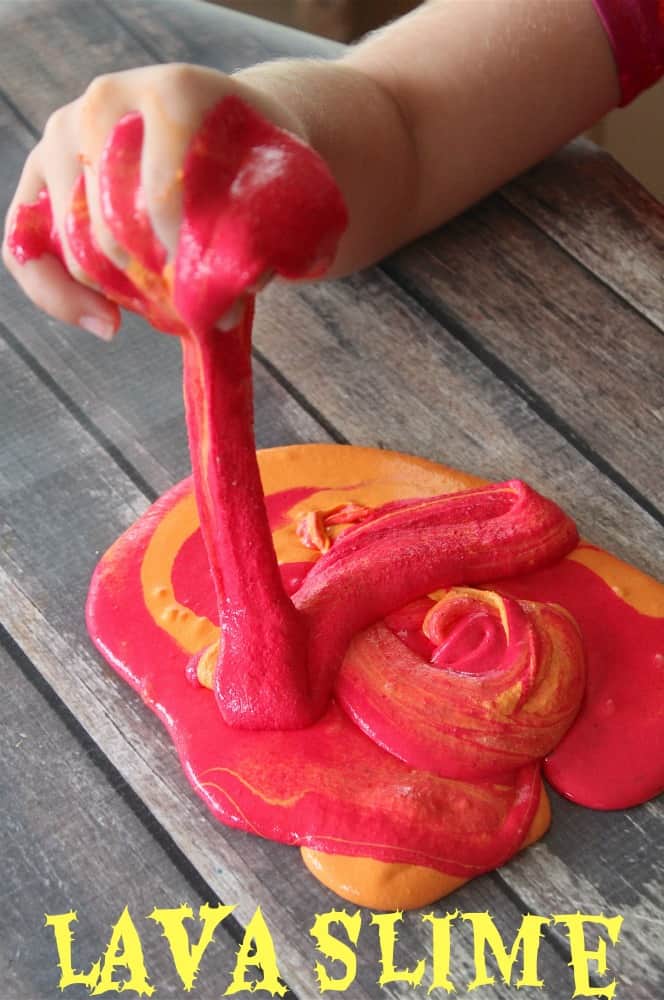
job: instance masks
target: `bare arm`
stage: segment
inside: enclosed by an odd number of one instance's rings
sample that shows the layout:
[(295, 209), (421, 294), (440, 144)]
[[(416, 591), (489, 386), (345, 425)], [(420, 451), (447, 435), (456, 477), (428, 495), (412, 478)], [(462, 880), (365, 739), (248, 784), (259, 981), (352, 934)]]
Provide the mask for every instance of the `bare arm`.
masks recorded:
[(254, 67), (238, 77), (281, 97), (301, 119), (303, 132), (329, 163), (347, 198), (352, 222), (334, 267), (335, 274), (348, 272), (375, 260), (449, 218), (581, 132), (619, 102), (619, 84), (609, 44), (591, 0), (431, 0), (414, 13), (362, 42), (337, 63), (280, 63)]
[(64, 227), (76, 177), (83, 168), (94, 237), (105, 254), (123, 269), (128, 255), (115, 241), (104, 221), (98, 187), (98, 166), (104, 145), (116, 122), (131, 109), (142, 113), (145, 129), (141, 166), (146, 205), (153, 227), (172, 258), (176, 250), (181, 214), (181, 184), (177, 179), (188, 146), (208, 110), (229, 93), (237, 93), (274, 122), (303, 136), (326, 159), (346, 198), (351, 221), (330, 274), (339, 275), (368, 264), (452, 216), (581, 131), (619, 101), (619, 84), (610, 46), (591, 0), (430, 0), (412, 14), (361, 42), (338, 61), (288, 60), (259, 65), (230, 77), (212, 70), (180, 65), (147, 67), (97, 78), (80, 98), (51, 116), (43, 137), (28, 158), (7, 218), (10, 224), (17, 204), (34, 200), (42, 187), (47, 186), (68, 268), (49, 255), (19, 265), (4, 242), (3, 259), (28, 296), (52, 316), (109, 338), (119, 326), (119, 310), (90, 284), (72, 257)]

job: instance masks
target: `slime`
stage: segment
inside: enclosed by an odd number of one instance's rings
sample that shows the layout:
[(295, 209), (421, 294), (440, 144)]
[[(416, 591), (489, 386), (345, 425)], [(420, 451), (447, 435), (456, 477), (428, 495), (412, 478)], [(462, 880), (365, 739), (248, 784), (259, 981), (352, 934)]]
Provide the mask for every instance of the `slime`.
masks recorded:
[[(76, 181), (64, 235), (80, 267), (107, 296), (183, 342), (184, 398), (194, 478), (173, 487), (109, 549), (94, 572), (87, 609), (89, 631), (100, 652), (166, 723), (194, 788), (225, 824), (302, 847), (305, 864), (322, 882), (356, 902), (391, 908), (423, 905), (501, 863), (544, 833), (550, 818), (540, 767), (558, 790), (581, 804), (602, 808), (625, 808), (661, 792), (664, 782), (664, 587), (578, 539), (574, 524), (556, 505), (517, 480), (494, 485), (406, 455), (340, 446), (298, 446), (255, 454), (250, 355), (253, 293), (265, 273), (296, 279), (324, 274), (346, 224), (346, 210), (329, 170), (313, 151), (232, 96), (210, 110), (191, 145), (182, 170), (183, 220), (175, 260), (168, 261), (144, 211), (139, 172), (144, 123), (138, 114), (125, 115), (109, 138), (100, 166), (101, 205), (107, 224), (131, 260), (122, 272), (101, 253), (92, 234), (83, 175)], [(46, 190), (33, 205), (19, 206), (9, 235), (10, 248), (21, 263), (50, 252), (64, 262)], [(223, 331), (215, 324), (229, 309), (238, 322)]]

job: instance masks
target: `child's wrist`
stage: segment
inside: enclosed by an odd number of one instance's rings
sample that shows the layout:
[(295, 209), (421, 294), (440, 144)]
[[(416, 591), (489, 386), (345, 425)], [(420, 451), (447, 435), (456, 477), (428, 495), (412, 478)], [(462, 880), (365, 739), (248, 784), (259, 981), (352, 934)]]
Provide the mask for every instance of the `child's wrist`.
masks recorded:
[(306, 106), (297, 98), (302, 85), (303, 66), (311, 61), (289, 59), (256, 64), (233, 74), (234, 81), (239, 84), (241, 89), (246, 89), (246, 98), (258, 111), (275, 124), (287, 130), (310, 145), (314, 145), (312, 128), (306, 112)]

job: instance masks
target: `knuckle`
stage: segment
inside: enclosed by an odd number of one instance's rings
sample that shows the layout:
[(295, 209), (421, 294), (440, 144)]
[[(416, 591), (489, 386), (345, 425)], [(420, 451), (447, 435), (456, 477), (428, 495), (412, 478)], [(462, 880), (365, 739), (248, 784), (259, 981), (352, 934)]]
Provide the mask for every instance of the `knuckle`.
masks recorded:
[(163, 83), (168, 87), (178, 93), (187, 93), (193, 89), (196, 78), (199, 72), (197, 67), (187, 63), (173, 63), (164, 67)]
[(119, 88), (118, 79), (119, 73), (108, 73), (94, 78), (79, 99), (79, 121), (84, 128), (92, 124), (100, 113), (107, 112), (113, 105), (117, 98)]
[(62, 129), (66, 115), (66, 107), (60, 107), (50, 114), (46, 122), (44, 129), (44, 137), (49, 138), (53, 135), (59, 133)]
[(94, 78), (90, 83), (83, 94), (83, 98), (86, 103), (95, 103), (107, 99), (115, 88), (115, 82), (118, 74), (102, 74)]

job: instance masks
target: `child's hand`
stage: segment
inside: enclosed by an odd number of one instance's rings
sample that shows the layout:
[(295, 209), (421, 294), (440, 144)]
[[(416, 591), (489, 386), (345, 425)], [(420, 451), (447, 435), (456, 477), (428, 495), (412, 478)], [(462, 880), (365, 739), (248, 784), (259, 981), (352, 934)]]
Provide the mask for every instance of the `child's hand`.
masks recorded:
[(338, 276), (366, 266), (455, 215), (592, 124), (619, 101), (621, 94), (615, 58), (593, 0), (569, 4), (523, 0), (460, 4), (454, 0), (432, 0), (333, 61), (310, 59), (281, 60), (252, 67), (231, 78), (215, 71), (183, 65), (158, 66), (97, 78), (79, 100), (55, 113), (27, 163), (8, 218), (11, 224), (17, 205), (34, 202), (43, 186), (47, 186), (68, 270), (49, 254), (19, 265), (4, 242), (5, 263), (31, 299), (56, 318), (83, 326), (109, 338), (119, 324), (119, 309), (93, 288), (74, 262), (63, 230), (74, 184), (83, 170), (94, 238), (104, 254), (124, 268), (125, 254), (104, 223), (99, 193), (99, 158), (116, 123), (130, 111), (143, 114), (145, 135), (140, 171), (148, 217), (159, 240), (172, 260), (181, 223), (181, 188), (178, 175), (186, 149), (208, 111), (228, 95), (237, 95), (269, 121), (304, 139), (326, 164), (347, 206), (349, 223), (326, 275)]
[[(72, 256), (64, 226), (77, 176), (83, 170), (93, 238), (105, 255), (122, 270), (127, 266), (127, 252), (116, 240), (105, 222), (98, 181), (100, 156), (116, 123), (128, 112), (137, 111), (143, 115), (144, 133), (141, 161), (141, 177), (149, 220), (171, 259), (175, 252), (181, 218), (181, 185), (178, 178), (186, 151), (206, 112), (229, 93), (240, 96), (276, 124), (300, 135), (302, 130), (291, 114), (271, 98), (217, 71), (188, 65), (174, 64), (120, 72), (96, 78), (80, 98), (56, 111), (49, 119), (42, 138), (28, 158), (6, 219), (3, 259), (10, 272), (35, 304), (57, 319), (80, 326), (105, 339), (111, 339), (119, 324), (119, 308), (90, 286), (90, 281)], [(6, 244), (9, 228), (18, 205), (34, 202), (42, 188), (47, 188), (67, 270), (57, 258), (48, 254), (20, 264)]]

